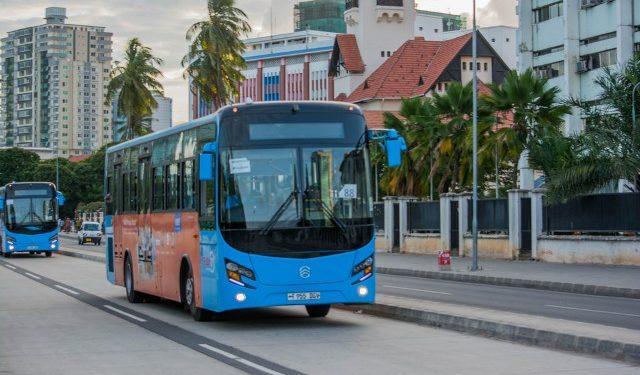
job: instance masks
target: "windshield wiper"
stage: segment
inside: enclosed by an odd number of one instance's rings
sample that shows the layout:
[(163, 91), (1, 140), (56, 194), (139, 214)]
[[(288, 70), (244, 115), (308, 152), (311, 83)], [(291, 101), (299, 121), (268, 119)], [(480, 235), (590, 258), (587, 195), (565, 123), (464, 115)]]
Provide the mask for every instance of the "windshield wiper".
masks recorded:
[(349, 234), (346, 223), (341, 219), (335, 215), (332, 211), (321, 198), (306, 198), (309, 200), (313, 201), (330, 220), (334, 225), (340, 229), (341, 233), (349, 243), (350, 239)]
[(278, 209), (267, 223), (260, 231), (260, 235), (265, 235), (269, 232), (291, 204), (292, 202), (296, 200), (299, 192), (296, 187), (290, 194), (287, 198)]

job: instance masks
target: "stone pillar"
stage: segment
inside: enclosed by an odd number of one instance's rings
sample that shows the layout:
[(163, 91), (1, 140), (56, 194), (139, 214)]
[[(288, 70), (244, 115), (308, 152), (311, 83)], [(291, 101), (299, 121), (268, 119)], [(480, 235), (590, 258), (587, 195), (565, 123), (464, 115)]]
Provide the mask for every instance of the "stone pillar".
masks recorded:
[(451, 251), (450, 245), (451, 231), (451, 201), (455, 198), (455, 194), (448, 193), (440, 195), (440, 229), (441, 247), (443, 251)]
[(263, 72), (263, 62), (258, 60), (258, 64), (256, 78), (257, 89), (255, 101), (257, 102), (261, 102), (264, 100), (263, 93), (263, 79), (264, 81)]
[[(580, 59), (579, 15), (581, 8), (581, 0), (563, 0), (564, 28), (564, 74), (562, 78), (564, 85), (563, 95), (576, 95), (581, 92), (580, 80), (581, 74), (577, 72), (577, 64)], [(581, 132), (583, 127), (580, 109), (573, 108), (571, 113), (565, 117), (565, 121), (564, 130), (566, 135), (577, 134)]]
[(537, 255), (538, 245), (538, 236), (542, 234), (543, 222), (543, 197), (545, 190), (543, 189), (535, 189), (530, 193), (531, 199), (531, 243), (532, 259), (538, 259)]
[(634, 52), (633, 23), (633, 0), (618, 0), (616, 3), (616, 13), (617, 23), (616, 27), (617, 43), (617, 58), (618, 64), (623, 65), (632, 57)]
[(471, 227), (472, 223), (468, 219), (468, 214), (471, 209), (472, 201), (471, 203), (472, 193), (466, 192), (457, 195), (458, 205), (459, 241), (459, 249), (460, 247), (459, 256), (466, 256), (465, 241), (465, 235), (471, 231)]
[(306, 100), (310, 100), (310, 57), (308, 54), (304, 56), (303, 73), (303, 99)]
[(526, 197), (528, 193), (528, 190), (517, 189), (513, 189), (508, 191), (509, 221), (509, 245), (511, 254), (514, 259), (518, 257), (521, 247), (522, 242), (521, 233), (521, 198)]
[(384, 235), (386, 247), (385, 249), (388, 253), (393, 251), (394, 235), (394, 204), (396, 201), (396, 197), (388, 196), (383, 198), (384, 204)]
[(524, 150), (520, 156), (518, 163), (519, 175), (519, 189), (530, 190), (534, 188), (534, 170), (530, 167), (529, 162), (529, 154), (528, 150)]
[(408, 203), (417, 201), (419, 199), (415, 197), (398, 197), (397, 200), (399, 204), (399, 247), (401, 252), (404, 250), (405, 236), (408, 232), (408, 224), (409, 218)]
[(281, 58), (280, 67), (279, 80), (279, 84), (280, 100), (290, 100), (287, 96), (286, 83), (287, 85), (286, 66), (286, 58)]

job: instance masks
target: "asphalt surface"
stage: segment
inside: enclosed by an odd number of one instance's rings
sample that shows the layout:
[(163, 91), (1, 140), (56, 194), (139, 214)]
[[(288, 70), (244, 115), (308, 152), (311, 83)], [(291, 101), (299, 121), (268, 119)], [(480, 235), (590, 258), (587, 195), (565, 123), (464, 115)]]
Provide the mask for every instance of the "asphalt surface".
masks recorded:
[(477, 307), (584, 322), (640, 330), (640, 300), (614, 297), (607, 297), (519, 288), (467, 283), (409, 277), (395, 276), (377, 274), (377, 292), (397, 296)]
[[(504, 311), (534, 315), (640, 330), (640, 300), (615, 297), (608, 297), (541, 290), (498, 286), (409, 277), (378, 274), (378, 293), (410, 298), (457, 304)], [(65, 239), (64, 246), (83, 251), (103, 253), (104, 247), (88, 244), (80, 246)]]
[(51, 259), (40, 256), (21, 256), (0, 261), (0, 354), (0, 373), (21, 374), (138, 374), (142, 373), (169, 374), (188, 372), (192, 374), (233, 374), (237, 373), (282, 374), (418, 374), (473, 374), (481, 372), (496, 374), (568, 373), (577, 374), (634, 374), (640, 372), (638, 367), (591, 357), (515, 344), (338, 310), (333, 310), (326, 319), (309, 319), (301, 307), (259, 309), (235, 312), (224, 321), (200, 323), (194, 321), (176, 304), (167, 302), (130, 304), (126, 301), (124, 289), (106, 283), (103, 264), (55, 254)]

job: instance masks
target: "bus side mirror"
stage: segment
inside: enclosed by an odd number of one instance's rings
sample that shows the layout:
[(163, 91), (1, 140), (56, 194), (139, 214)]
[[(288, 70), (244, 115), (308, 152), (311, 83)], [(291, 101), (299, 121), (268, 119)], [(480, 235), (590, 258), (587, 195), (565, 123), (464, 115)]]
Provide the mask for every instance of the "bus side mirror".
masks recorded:
[(407, 148), (404, 138), (398, 134), (396, 130), (389, 130), (386, 135), (384, 142), (384, 149), (386, 150), (387, 158), (387, 163), (389, 167), (397, 167), (401, 165), (401, 158), (402, 154)]
[(210, 181), (214, 179), (213, 164), (214, 166), (214, 158), (212, 153), (203, 153), (199, 155), (199, 179), (202, 181)]
[(58, 206), (63, 206), (65, 202), (65, 198), (63, 194), (62, 193), (58, 191), (56, 195), (57, 201)]

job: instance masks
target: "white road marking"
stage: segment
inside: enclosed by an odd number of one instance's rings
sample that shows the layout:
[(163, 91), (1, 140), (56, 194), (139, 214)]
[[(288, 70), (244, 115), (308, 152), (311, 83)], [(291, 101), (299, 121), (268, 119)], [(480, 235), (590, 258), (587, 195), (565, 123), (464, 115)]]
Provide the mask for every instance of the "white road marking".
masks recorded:
[(57, 284), (54, 285), (54, 286), (59, 289), (70, 293), (75, 295), (79, 295), (79, 293), (75, 291), (70, 289)]
[(5, 266), (11, 269), (16, 270), (16, 267), (13, 266), (8, 264), (5, 264)]
[(562, 309), (575, 310), (591, 312), (597, 313), (601, 313), (617, 315), (635, 317), (640, 317), (640, 315), (636, 314), (626, 313), (613, 312), (609, 311), (596, 310), (581, 308), (553, 305), (545, 305), (546, 307), (550, 307)]
[(140, 322), (146, 322), (146, 320), (121, 310), (109, 305), (104, 305), (104, 307), (108, 309), (118, 313), (122, 315), (130, 318)]
[(23, 273), (28, 276), (37, 280), (40, 280), (41, 278), (39, 276), (32, 274), (28, 272)]
[(199, 344), (199, 346), (211, 351), (217, 353), (226, 357), (237, 361), (246, 365), (254, 368), (265, 373), (273, 375), (283, 375), (282, 373), (275, 371), (255, 363), (246, 359), (242, 358), (230, 353), (220, 349), (214, 347), (207, 344)]
[(436, 291), (420, 289), (411, 288), (401, 287), (389, 285), (382, 285), (383, 287), (397, 289), (415, 291), (429, 293), (445, 295), (451, 295), (451, 293)]

